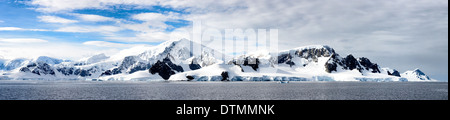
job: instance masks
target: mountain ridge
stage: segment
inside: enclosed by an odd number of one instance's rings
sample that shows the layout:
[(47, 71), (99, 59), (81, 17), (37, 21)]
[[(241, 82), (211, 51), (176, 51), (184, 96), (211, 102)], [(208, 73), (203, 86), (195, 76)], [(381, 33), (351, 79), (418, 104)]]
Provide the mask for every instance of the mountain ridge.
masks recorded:
[[(228, 61), (222, 61), (221, 57), (225, 55), (215, 50), (197, 43), (194, 43), (186, 39), (176, 41), (167, 41), (157, 46), (132, 49), (114, 57), (99, 54), (77, 61), (70, 61), (42, 56), (31, 60), (24, 59), (10, 60), (0, 60), (0, 70), (3, 70), (1, 79), (7, 77), (10, 79), (31, 79), (35, 78), (44, 79), (62, 79), (85, 80), (99, 79), (106, 80), (138, 80), (153, 79), (176, 80), (186, 80), (209, 81), (224, 80), (225, 76), (231, 80), (240, 81), (256, 79), (263, 81), (291, 80), (298, 81), (312, 81), (320, 79), (326, 79), (332, 81), (346, 81), (345, 79), (360, 81), (378, 81), (432, 81), (434, 80), (418, 69), (401, 73), (394, 69), (382, 68), (377, 64), (364, 57), (357, 58), (351, 54), (342, 58), (332, 47), (325, 45), (317, 45), (305, 46), (279, 52), (275, 54), (268, 52), (251, 53), (233, 58)], [(194, 55), (190, 48), (195, 45), (203, 47), (200, 55)], [(209, 71), (201, 70), (204, 68), (212, 70)], [(125, 56), (122, 60), (119, 56)]]

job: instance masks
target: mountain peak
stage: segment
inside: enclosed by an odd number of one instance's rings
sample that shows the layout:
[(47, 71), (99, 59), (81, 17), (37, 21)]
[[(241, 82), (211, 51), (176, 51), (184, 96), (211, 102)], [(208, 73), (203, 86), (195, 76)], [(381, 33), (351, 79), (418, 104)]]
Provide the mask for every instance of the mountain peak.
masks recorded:
[(190, 45), (190, 43), (191, 41), (187, 39), (181, 39), (177, 40), (171, 40), (164, 42), (158, 46), (161, 47), (167, 47), (174, 46), (180, 44), (186, 45)]
[(332, 51), (334, 51), (333, 48), (327, 45), (307, 45), (309, 46), (304, 46), (295, 48), (295, 50), (310, 49), (326, 49)]
[(426, 74), (419, 69), (418, 68), (414, 70), (414, 74), (415, 73), (420, 76), (426, 76)]
[(87, 64), (96, 63), (110, 58), (110, 57), (103, 53), (102, 53), (100, 54), (99, 54), (89, 57), (81, 59), (80, 62), (83, 62)]
[(423, 72), (418, 68), (417, 68), (413, 70), (416, 72)]
[(323, 56), (331, 56), (332, 54), (336, 54), (334, 49), (327, 45), (308, 45), (310, 46), (305, 46), (296, 48), (288, 51), (291, 52), (289, 53), (295, 52), (296, 54), (308, 52), (308, 54), (313, 54)]
[(419, 80), (432, 80), (429, 76), (424, 73), (424, 72), (417, 68), (418, 69), (416, 69), (412, 71), (408, 71), (404, 73), (404, 76), (408, 77), (410, 79), (414, 79), (412, 78)]
[(63, 62), (65, 62), (65, 60), (54, 58), (46, 56), (40, 56), (33, 60), (35, 62), (40, 62), (50, 64), (59, 64)]
[(312, 59), (316, 62), (317, 62), (319, 57), (330, 57), (335, 54), (336, 54), (334, 49), (326, 45), (311, 45), (309, 46), (305, 46), (296, 48), (291, 50), (285, 51), (280, 52), (281, 55), (296, 56), (307, 59)]

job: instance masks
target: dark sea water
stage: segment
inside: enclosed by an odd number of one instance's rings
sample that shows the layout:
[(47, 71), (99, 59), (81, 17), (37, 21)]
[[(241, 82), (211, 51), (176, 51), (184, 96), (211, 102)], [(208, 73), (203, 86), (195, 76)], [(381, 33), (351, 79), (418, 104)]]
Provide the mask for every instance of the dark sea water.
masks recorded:
[(64, 81), (56, 82), (28, 81), (0, 81), (0, 100), (448, 100), (448, 83), (430, 82), (419, 83), (407, 82), (390, 82), (382, 83), (360, 82), (292, 82), (288, 84), (280, 84), (273, 82), (68, 82)]

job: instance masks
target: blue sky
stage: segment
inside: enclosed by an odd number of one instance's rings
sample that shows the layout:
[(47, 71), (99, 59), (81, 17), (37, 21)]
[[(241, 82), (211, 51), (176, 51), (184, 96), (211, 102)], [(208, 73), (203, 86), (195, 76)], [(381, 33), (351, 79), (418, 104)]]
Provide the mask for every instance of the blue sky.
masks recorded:
[(169, 40), (170, 32), (177, 29), (192, 29), (192, 20), (202, 20), (203, 29), (212, 28), (221, 30), (228, 29), (259, 29), (264, 28), (279, 29), (279, 47), (289, 49), (301, 46), (320, 44), (329, 45), (341, 54), (351, 54), (362, 57), (367, 57), (385, 67), (390, 67), (403, 71), (419, 68), (438, 79), (448, 79), (448, 0), (348, 0), (344, 2), (337, 0), (229, 0), (222, 1), (210, 0), (72, 0), (0, 0), (0, 57), (7, 58), (46, 56), (70, 59), (78, 59), (100, 53), (111, 55), (121, 50), (137, 46), (152, 46)]
[[(133, 9), (134, 5), (113, 6), (106, 9), (86, 9), (74, 10), (70, 12), (57, 12), (53, 13), (49, 12), (41, 12), (34, 10), (38, 7), (26, 3), (31, 1), (4, 0), (7, 2), (0, 2), (0, 13), (0, 27), (11, 27), (25, 29), (39, 29), (43, 31), (29, 30), (5, 30), (0, 32), (1, 37), (11, 38), (22, 37), (42, 39), (61, 42), (83, 42), (97, 40), (109, 40), (104, 38), (106, 36), (110, 37), (111, 35), (100, 34), (94, 30), (93, 32), (82, 32), (84, 29), (57, 30), (64, 27), (77, 26), (84, 26), (88, 28), (100, 26), (121, 26), (118, 24), (140, 24), (146, 21), (137, 20), (132, 18), (135, 15), (142, 13), (149, 13), (168, 14), (171, 12), (183, 14), (188, 14), (185, 12), (159, 6), (150, 6), (142, 8)], [(174, 19), (169, 21), (161, 21), (168, 25), (160, 30), (162, 32), (170, 32), (177, 28), (186, 26), (191, 23), (182, 19)], [(115, 36), (133, 37), (136, 31), (125, 29), (113, 30)], [(80, 15), (96, 15), (106, 17), (102, 19), (118, 19), (116, 20), (104, 20), (100, 19), (99, 21), (85, 20), (86, 21), (80, 20)], [(117, 41), (107, 41), (112, 43), (133, 44), (146, 44), (155, 45), (164, 41), (162, 40), (158, 40), (154, 41), (131, 42)], [(49, 21), (43, 20), (42, 16), (46, 16), (61, 19), (58, 21)], [(64, 20), (68, 20), (69, 22), (65, 24)], [(119, 20), (122, 23), (118, 23)]]

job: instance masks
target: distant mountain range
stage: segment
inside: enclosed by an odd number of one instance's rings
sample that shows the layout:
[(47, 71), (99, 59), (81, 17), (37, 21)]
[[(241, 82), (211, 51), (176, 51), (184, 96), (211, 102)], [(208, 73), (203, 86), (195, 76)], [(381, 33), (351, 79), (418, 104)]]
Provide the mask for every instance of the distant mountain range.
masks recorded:
[(221, 58), (225, 55), (213, 49), (203, 46), (201, 55), (194, 55), (190, 50), (191, 44), (197, 44), (185, 39), (175, 41), (169, 41), (154, 47), (138, 47), (125, 50), (112, 56), (107, 56), (103, 54), (96, 55), (76, 61), (69, 60), (65, 60), (43, 56), (33, 59), (24, 59), (22, 58), (9, 60), (0, 58), (0, 80), (105, 80), (137, 80), (141, 81), (154, 80), (167, 80), (214, 81), (374, 81), (378, 82), (385, 81), (435, 81), (418, 69), (401, 73), (395, 69), (383, 68), (379, 65), (364, 57), (358, 58), (352, 55), (342, 56), (336, 53), (334, 49), (328, 46), (318, 45), (301, 47), (290, 50), (280, 52), (276, 54), (262, 51), (257, 51), (234, 58), (228, 61), (223, 61)]

